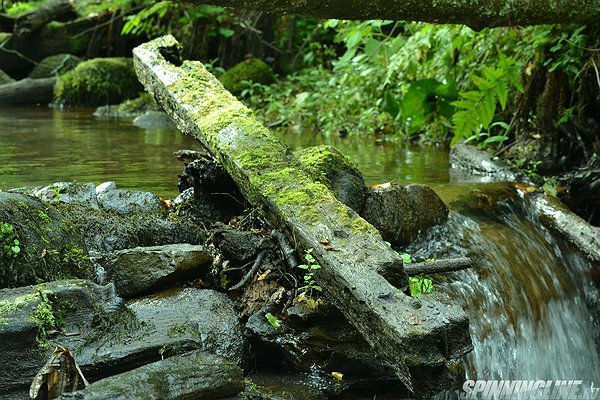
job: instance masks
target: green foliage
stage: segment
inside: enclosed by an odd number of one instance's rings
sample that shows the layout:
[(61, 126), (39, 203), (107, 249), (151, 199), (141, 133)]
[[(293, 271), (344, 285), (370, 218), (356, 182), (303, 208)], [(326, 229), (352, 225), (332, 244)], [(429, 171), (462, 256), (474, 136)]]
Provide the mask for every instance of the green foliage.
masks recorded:
[(270, 324), (274, 327), (277, 328), (281, 326), (281, 321), (274, 316), (270, 313), (266, 313), (268, 314), (265, 314), (265, 317)]
[(308, 294), (309, 298), (312, 297), (313, 290), (321, 292), (323, 287), (318, 286), (314, 278), (314, 272), (322, 267), (317, 264), (315, 259), (312, 255), (313, 248), (305, 249), (304, 257), (306, 261), (306, 264), (301, 264), (297, 266), (299, 268), (305, 271), (303, 278), (304, 282), (304, 285), (297, 289), (302, 293)]
[(409, 278), (409, 284), (411, 292), (411, 296), (414, 297), (418, 296), (422, 294), (427, 294), (432, 292), (434, 288), (432, 280), (424, 275), (418, 276)]
[(471, 76), (475, 90), (464, 91), (459, 94), (461, 98), (451, 103), (458, 109), (452, 117), (454, 136), (451, 145), (455, 144), (462, 139), (466, 141), (480, 141), (484, 138), (483, 145), (508, 139), (504, 134), (493, 135), (490, 130), (495, 126), (502, 128), (505, 132), (509, 127), (503, 124), (493, 124), (498, 103), (502, 112), (506, 109), (509, 91), (513, 87), (523, 93), (523, 88), (521, 84), (520, 67), (515, 60), (500, 54), (497, 65), (493, 67), (486, 67), (481, 70), (481, 74)]
[(21, 251), (20, 244), (21, 244), (13, 225), (2, 222), (0, 222), (0, 245), (1, 247), (0, 260), (5, 259), (17, 257)]
[(31, 319), (37, 327), (37, 339), (38, 347), (42, 350), (49, 348), (50, 344), (48, 340), (49, 331), (53, 329), (57, 326), (57, 319), (54, 312), (52, 302), (50, 301), (46, 292), (40, 290), (38, 293), (41, 300), (31, 317)]
[(122, 29), (121, 33), (124, 35), (136, 35), (145, 34), (150, 37), (168, 33), (169, 29), (162, 24), (166, 19), (165, 17), (171, 13), (179, 6), (177, 2), (167, 1), (160, 1), (158, 2), (149, 2), (148, 4), (135, 14), (128, 16), (127, 20)]
[(43, 0), (34, 0), (36, 1), (22, 2), (17, 1), (15, 2), (11, 2), (9, 6), (6, 9), (6, 14), (10, 17), (17, 18), (21, 16), (31, 12), (43, 3)]
[(408, 264), (412, 263), (412, 257), (410, 254), (406, 253), (401, 253), (400, 256), (403, 262), (403, 264)]
[(97, 58), (80, 63), (74, 70), (68, 72), (59, 78), (54, 90), (55, 102), (70, 105), (85, 105), (90, 106), (95, 105), (116, 104), (126, 99), (136, 97), (142, 88), (135, 74), (131, 59), (123, 58)]

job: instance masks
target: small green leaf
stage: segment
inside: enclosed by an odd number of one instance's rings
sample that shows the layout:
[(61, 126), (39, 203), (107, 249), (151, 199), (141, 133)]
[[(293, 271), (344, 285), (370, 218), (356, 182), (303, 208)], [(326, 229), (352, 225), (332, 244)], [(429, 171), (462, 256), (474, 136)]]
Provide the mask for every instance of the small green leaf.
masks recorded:
[(273, 327), (277, 328), (281, 326), (281, 321), (274, 316), (270, 313), (266, 313), (265, 316), (267, 320)]

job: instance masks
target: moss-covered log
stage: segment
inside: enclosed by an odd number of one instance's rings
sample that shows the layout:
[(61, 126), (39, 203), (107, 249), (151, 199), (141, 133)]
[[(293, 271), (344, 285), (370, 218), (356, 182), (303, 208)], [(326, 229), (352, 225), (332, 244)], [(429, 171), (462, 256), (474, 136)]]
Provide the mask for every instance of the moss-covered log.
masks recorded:
[[(183, 61), (180, 56), (180, 46), (172, 36), (165, 36), (134, 49), (134, 63), (138, 76), (146, 88), (170, 115), (182, 131), (198, 138), (225, 168), (251, 203), (262, 210), (273, 226), (282, 229), (298, 249), (314, 248), (313, 254), (322, 267), (315, 276), (330, 300), (338, 307), (374, 348), (389, 364), (406, 386), (420, 395), (445, 387), (454, 387), (462, 378), (457, 375), (457, 359), (471, 349), (467, 318), (461, 307), (428, 295), (415, 299), (408, 297), (377, 272), (382, 272), (400, 288), (405, 288), (407, 281), (400, 257), (382, 239), (378, 231), (348, 207), (338, 201), (323, 184), (314, 182), (303, 169), (298, 159), (263, 126), (257, 121), (252, 112), (233, 97), (199, 62)], [(428, 379), (414, 379), (412, 366)], [(440, 313), (430, 313), (433, 308)]]
[[(209, 0), (210, 4), (284, 14), (295, 14), (326, 18), (349, 19), (383, 19), (421, 21), (435, 23), (462, 23), (478, 29), (485, 27), (524, 25), (572, 22), (592, 22), (600, 20), (600, 2), (593, 0), (488, 0), (481, 1), (463, 0), (310, 0), (297, 1), (276, 0)], [(205, 3), (204, 0), (190, 0), (197, 3)]]
[(18, 18), (15, 23), (14, 29), (15, 35), (27, 35), (37, 30), (51, 21), (58, 20), (67, 15), (76, 16), (73, 2), (69, 0), (49, 0), (43, 2), (37, 9)]

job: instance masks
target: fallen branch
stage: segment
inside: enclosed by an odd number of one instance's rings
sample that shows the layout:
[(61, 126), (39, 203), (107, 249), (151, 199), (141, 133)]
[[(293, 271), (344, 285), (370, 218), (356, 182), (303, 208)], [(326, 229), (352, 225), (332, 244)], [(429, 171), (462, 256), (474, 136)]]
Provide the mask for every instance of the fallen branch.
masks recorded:
[(267, 250), (262, 250), (258, 255), (252, 267), (240, 281), (239, 283), (235, 285), (228, 289), (228, 291), (233, 291), (238, 290), (244, 287), (251, 281), (252, 277), (256, 274), (260, 267), (267, 253)]
[(299, 263), (295, 254), (295, 250), (289, 243), (284, 235), (280, 232), (276, 230), (272, 230), (271, 237), (275, 239), (278, 243), (281, 250), (284, 258), (286, 262), (291, 269), (295, 268)]
[(404, 266), (405, 270), (409, 276), (413, 276), (423, 274), (434, 274), (457, 271), (474, 267), (473, 266), (473, 261), (468, 257), (459, 257), (461, 258), (443, 259), (428, 262), (424, 262), (407, 264)]

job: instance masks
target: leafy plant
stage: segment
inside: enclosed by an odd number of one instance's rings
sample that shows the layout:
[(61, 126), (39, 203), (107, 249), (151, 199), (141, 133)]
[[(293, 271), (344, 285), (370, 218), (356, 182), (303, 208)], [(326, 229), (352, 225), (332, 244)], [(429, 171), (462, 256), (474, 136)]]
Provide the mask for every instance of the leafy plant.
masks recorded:
[(412, 263), (412, 258), (410, 254), (406, 253), (401, 253), (400, 256), (403, 262), (403, 264), (408, 264)]
[(265, 314), (265, 317), (270, 324), (274, 327), (277, 328), (281, 326), (281, 321), (274, 316), (270, 313), (266, 313), (268, 314)]
[(316, 285), (314, 278), (314, 272), (322, 267), (317, 264), (315, 259), (311, 254), (314, 249), (310, 248), (305, 250), (305, 253), (304, 257), (306, 261), (306, 264), (301, 264), (296, 267), (306, 270), (303, 277), (304, 282), (304, 286), (297, 289), (302, 293), (308, 294), (308, 298), (312, 298), (313, 290), (321, 292), (323, 287)]
[(423, 294), (427, 294), (432, 292), (434, 288), (432, 280), (424, 275), (412, 277), (409, 278), (409, 284), (411, 292), (411, 296), (415, 297)]
[(20, 244), (20, 240), (19, 240), (13, 225), (1, 222), (0, 223), (0, 243), (2, 251), (2, 254), (0, 254), (0, 259), (3, 256), (8, 258), (11, 257), (16, 257), (21, 251)]
[[(493, 123), (498, 103), (502, 111), (506, 109), (509, 92), (512, 86), (521, 92), (524, 90), (521, 84), (520, 68), (515, 59), (500, 54), (497, 65), (493, 67), (484, 67), (479, 75), (473, 75), (472, 80), (476, 89), (458, 93), (461, 98), (451, 103), (459, 110), (452, 116), (454, 135), (451, 145), (455, 144), (463, 138), (466, 142), (475, 141), (484, 145), (503, 141), (509, 138), (505, 134), (510, 127), (504, 123)], [(500, 134), (494, 134), (491, 129), (497, 126), (503, 129)]]

